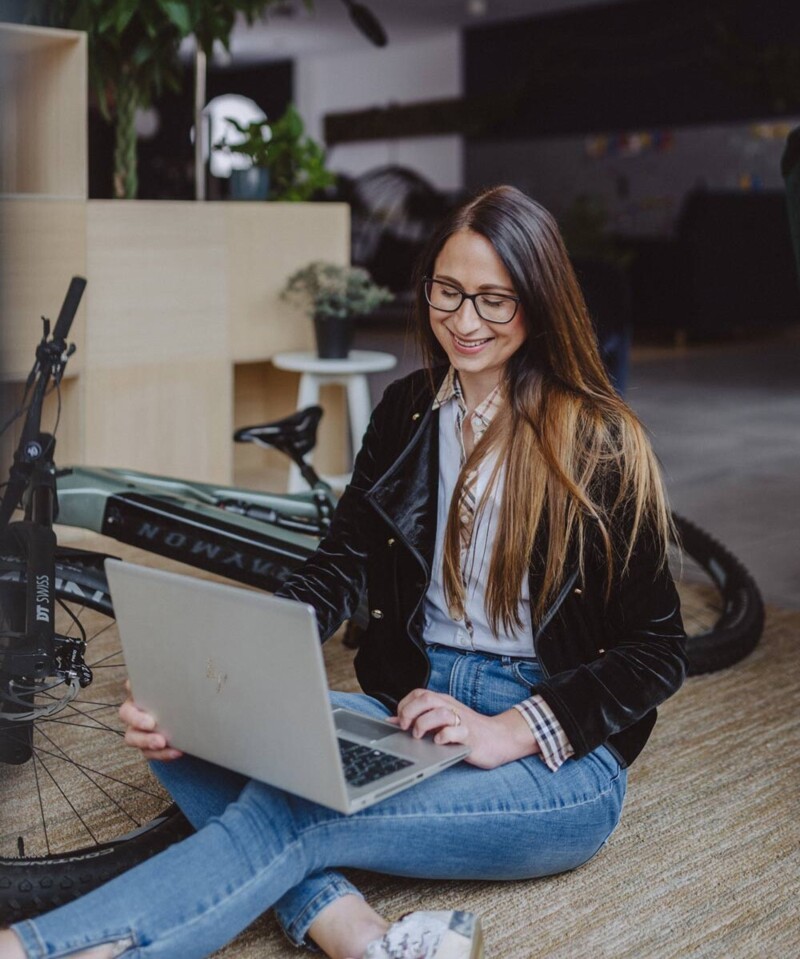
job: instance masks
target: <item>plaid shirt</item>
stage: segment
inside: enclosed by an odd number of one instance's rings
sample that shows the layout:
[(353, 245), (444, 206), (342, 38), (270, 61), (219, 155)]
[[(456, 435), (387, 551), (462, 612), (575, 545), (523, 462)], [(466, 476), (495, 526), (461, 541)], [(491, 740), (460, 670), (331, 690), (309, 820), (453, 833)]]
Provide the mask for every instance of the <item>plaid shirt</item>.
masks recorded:
[[(433, 410), (437, 409), (443, 404), (452, 400), (456, 402), (455, 431), (460, 451), (460, 468), (464, 467), (467, 457), (463, 439), (463, 423), (469, 415), (475, 445), (479, 442), (502, 404), (502, 397), (499, 385), (469, 414), (455, 369), (451, 366), (434, 401)], [(468, 587), (468, 563), (476, 516), (477, 502), (476, 493), (478, 470), (474, 467), (466, 475), (459, 505), (460, 537), (460, 564), (464, 588)], [(465, 611), (464, 622), (469, 635), (473, 637), (473, 625)], [(460, 614), (451, 608), (450, 612), (454, 619)]]
[[(467, 457), (463, 439), (463, 425), (469, 415), (475, 444), (479, 442), (503, 403), (503, 398), (499, 383), (470, 415), (455, 369), (451, 366), (434, 400), (434, 410), (451, 401), (456, 403), (455, 427), (461, 451), (461, 468), (466, 462)], [(527, 723), (541, 750), (541, 757), (552, 771), (556, 771), (564, 761), (573, 755), (574, 751), (556, 717), (544, 699), (537, 694), (515, 705)], [(466, 572), (476, 516), (476, 497), (475, 492), (478, 469), (471, 469), (466, 477), (459, 506), (461, 561), (462, 578), (466, 580)], [(465, 626), (472, 635), (472, 625), (465, 613)]]

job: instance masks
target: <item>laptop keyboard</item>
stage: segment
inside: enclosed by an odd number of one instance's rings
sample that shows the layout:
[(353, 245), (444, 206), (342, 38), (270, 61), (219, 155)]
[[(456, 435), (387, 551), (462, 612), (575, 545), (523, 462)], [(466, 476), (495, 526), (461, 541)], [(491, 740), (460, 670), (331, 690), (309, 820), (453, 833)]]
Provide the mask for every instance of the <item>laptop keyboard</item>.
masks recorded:
[(358, 787), (367, 785), (394, 772), (412, 765), (411, 761), (365, 745), (340, 738), (338, 738), (339, 747), (346, 779), (350, 785)]

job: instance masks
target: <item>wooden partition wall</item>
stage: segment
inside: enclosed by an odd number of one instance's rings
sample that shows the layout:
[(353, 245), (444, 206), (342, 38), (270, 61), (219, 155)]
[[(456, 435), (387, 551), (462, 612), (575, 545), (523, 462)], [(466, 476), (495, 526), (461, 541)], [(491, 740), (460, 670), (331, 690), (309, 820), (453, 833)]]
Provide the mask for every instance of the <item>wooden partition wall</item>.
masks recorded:
[[(349, 256), (349, 208), (344, 204), (217, 203), (86, 200), (86, 43), (82, 33), (0, 25), (0, 49), (11, 81), (2, 100), (2, 150), (0, 342), (6, 406), (18, 394), (41, 332), (40, 314), (55, 317), (72, 274), (86, 275), (89, 284), (71, 336), (78, 346), (63, 393), (64, 407), (59, 433), (59, 459), (96, 465), (121, 466), (218, 482), (254, 480), (259, 464), (250, 450), (235, 456), (230, 433), (244, 421), (279, 416), (293, 408), (297, 382), (271, 367), (270, 357), (281, 350), (311, 348), (313, 337), (311, 322), (278, 299), (288, 274), (315, 258), (346, 264)], [(260, 455), (268, 467), (269, 482), (279, 486), (286, 472), (281, 460)], [(329, 422), (327, 450), (321, 449), (322, 468), (339, 468)]]

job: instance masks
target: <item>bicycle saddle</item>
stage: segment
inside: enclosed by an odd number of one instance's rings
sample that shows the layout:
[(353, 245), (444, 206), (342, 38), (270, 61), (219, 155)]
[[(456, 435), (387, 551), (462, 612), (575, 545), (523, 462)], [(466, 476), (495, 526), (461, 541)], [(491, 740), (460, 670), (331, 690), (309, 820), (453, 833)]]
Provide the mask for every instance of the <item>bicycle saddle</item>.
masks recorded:
[(295, 459), (302, 458), (315, 447), (317, 430), (323, 411), (319, 405), (308, 407), (282, 419), (268, 423), (240, 428), (234, 434), (234, 441), (239, 442), (254, 442), (271, 446)]

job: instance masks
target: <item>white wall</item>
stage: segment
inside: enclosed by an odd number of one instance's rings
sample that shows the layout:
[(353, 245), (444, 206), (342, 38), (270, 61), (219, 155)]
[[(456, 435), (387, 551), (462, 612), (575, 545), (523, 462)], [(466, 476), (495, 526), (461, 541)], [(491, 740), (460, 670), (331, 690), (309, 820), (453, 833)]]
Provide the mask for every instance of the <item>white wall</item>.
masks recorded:
[[(301, 57), (295, 61), (295, 101), (310, 134), (322, 142), (324, 114), (460, 96), (462, 92), (460, 32), (453, 31), (419, 41), (387, 46), (383, 49), (368, 47), (363, 52)], [(335, 146), (328, 153), (329, 166), (334, 170), (352, 176), (384, 164), (397, 164), (410, 167), (441, 189), (454, 190), (463, 187), (463, 145), (461, 135), (438, 136), (362, 142)]]

